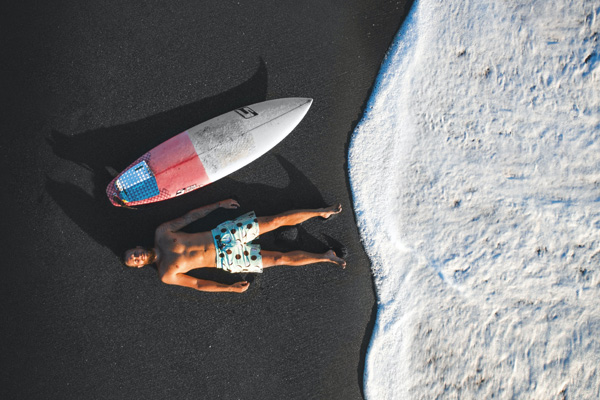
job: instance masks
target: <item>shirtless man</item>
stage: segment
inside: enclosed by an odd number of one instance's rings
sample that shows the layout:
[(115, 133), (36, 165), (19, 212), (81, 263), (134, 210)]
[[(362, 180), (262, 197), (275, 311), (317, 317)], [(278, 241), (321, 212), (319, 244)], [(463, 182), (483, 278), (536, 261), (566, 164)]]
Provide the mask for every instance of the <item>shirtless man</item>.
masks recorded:
[(207, 280), (198, 279), (186, 274), (190, 270), (203, 267), (220, 268), (232, 273), (248, 272), (261, 273), (264, 268), (281, 265), (296, 266), (322, 262), (334, 263), (345, 268), (346, 262), (331, 250), (321, 254), (309, 253), (304, 251), (280, 252), (261, 250), (259, 244), (249, 243), (260, 234), (269, 232), (283, 226), (295, 225), (315, 217), (327, 218), (342, 211), (340, 204), (321, 209), (288, 211), (278, 215), (265, 217), (256, 217), (253, 211), (231, 221), (226, 221), (211, 231), (196, 233), (181, 233), (180, 229), (219, 208), (234, 209), (239, 207), (238, 201), (228, 199), (193, 210), (183, 216), (172, 221), (161, 224), (155, 232), (155, 246), (151, 250), (140, 247), (127, 250), (124, 255), (124, 261), (127, 266), (138, 268), (154, 263), (158, 266), (159, 277), (164, 283), (188, 287), (202, 291), (215, 292), (233, 292), (242, 293), (248, 289), (249, 283), (245, 281), (229, 285)]

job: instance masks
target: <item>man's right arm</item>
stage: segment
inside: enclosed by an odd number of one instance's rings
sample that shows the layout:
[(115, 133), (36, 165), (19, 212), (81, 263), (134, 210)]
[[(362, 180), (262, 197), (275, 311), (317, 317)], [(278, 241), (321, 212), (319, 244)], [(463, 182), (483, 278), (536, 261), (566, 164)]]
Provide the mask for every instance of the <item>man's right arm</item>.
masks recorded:
[(175, 276), (162, 278), (163, 282), (168, 284), (188, 287), (196, 290), (208, 292), (232, 292), (241, 293), (246, 291), (249, 287), (249, 283), (245, 281), (235, 283), (231, 285), (223, 284), (214, 281), (198, 279), (185, 274), (175, 274)]

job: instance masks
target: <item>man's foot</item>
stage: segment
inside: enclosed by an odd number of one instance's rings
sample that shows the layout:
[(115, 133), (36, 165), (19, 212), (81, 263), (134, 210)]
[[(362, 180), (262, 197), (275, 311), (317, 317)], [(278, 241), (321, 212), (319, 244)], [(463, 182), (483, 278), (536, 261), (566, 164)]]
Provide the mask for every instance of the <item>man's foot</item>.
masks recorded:
[(322, 215), (323, 218), (328, 219), (333, 215), (336, 215), (342, 212), (342, 207), (340, 203), (336, 204), (331, 206), (324, 209), (324, 211)]
[(347, 267), (346, 266), (346, 261), (343, 259), (337, 256), (335, 252), (333, 250), (329, 250), (323, 255), (331, 262), (339, 265), (343, 268)]

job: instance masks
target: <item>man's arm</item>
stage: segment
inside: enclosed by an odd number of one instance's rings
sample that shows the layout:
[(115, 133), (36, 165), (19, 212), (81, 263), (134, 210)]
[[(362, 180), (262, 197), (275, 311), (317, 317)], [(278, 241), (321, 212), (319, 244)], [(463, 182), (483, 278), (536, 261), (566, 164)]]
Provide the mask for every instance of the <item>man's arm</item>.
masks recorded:
[(168, 278), (164, 277), (162, 282), (169, 284), (187, 287), (201, 291), (212, 292), (232, 292), (241, 293), (247, 290), (249, 286), (249, 283), (245, 281), (235, 283), (231, 285), (227, 285), (212, 281), (199, 279), (193, 277), (185, 274), (180, 273)]
[(167, 229), (173, 232), (177, 231), (191, 223), (199, 219), (204, 217), (213, 211), (217, 209), (222, 207), (228, 209), (235, 209), (239, 207), (238, 202), (232, 199), (227, 199), (208, 205), (195, 209), (189, 212), (183, 216), (174, 220), (162, 224), (159, 228)]

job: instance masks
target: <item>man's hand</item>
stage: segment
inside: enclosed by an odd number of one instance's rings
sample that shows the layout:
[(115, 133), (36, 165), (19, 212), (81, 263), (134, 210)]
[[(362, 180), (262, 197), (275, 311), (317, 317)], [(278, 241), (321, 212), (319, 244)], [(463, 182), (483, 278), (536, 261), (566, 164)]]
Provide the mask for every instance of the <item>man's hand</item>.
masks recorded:
[(236, 200), (232, 199), (226, 199), (228, 200), (223, 200), (218, 202), (219, 207), (221, 207), (227, 209), (236, 209), (240, 207), (239, 203)]
[(249, 282), (245, 281), (241, 281), (243, 282), (237, 282), (231, 285), (230, 288), (232, 292), (238, 293), (242, 293), (246, 291), (249, 287)]

